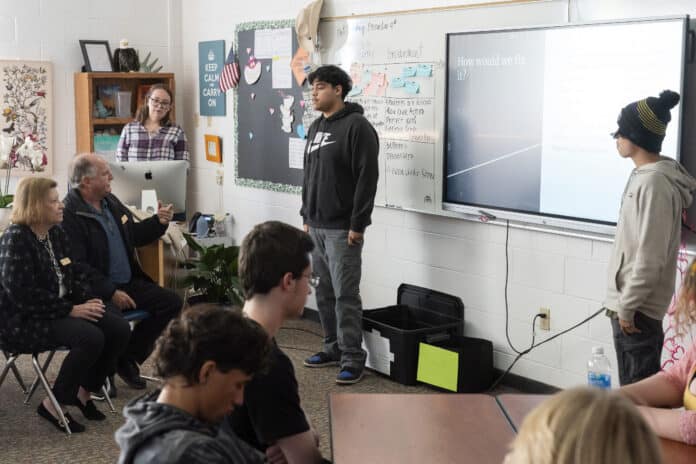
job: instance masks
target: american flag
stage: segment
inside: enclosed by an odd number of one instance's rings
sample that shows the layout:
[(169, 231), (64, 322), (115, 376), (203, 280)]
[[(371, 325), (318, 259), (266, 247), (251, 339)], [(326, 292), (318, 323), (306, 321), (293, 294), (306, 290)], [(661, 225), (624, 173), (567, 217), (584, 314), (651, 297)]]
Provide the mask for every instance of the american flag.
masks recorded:
[(223, 93), (232, 88), (236, 88), (239, 82), (240, 76), (239, 66), (234, 53), (234, 47), (232, 44), (219, 80), (220, 88)]

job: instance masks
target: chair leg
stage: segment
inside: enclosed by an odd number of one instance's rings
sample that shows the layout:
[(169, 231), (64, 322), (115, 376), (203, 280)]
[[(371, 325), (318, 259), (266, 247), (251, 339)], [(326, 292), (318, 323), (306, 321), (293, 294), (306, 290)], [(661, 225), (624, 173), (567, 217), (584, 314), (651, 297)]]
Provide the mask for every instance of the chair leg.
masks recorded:
[(2, 352), (6, 360), (2, 373), (0, 373), (0, 384), (1, 386), (9, 370), (12, 370), (13, 374), (21, 388), (23, 393), (26, 394), (27, 390), (26, 386), (16, 366), (15, 362), (19, 355), (9, 355), (3, 350)]
[[(13, 361), (13, 363), (10, 367), (14, 375), (16, 380), (20, 386), (22, 392), (26, 395), (28, 391), (26, 385), (23, 380), (16, 366)], [(2, 383), (1, 380), (0, 383)]]
[[(61, 405), (57, 401), (47, 380), (46, 379), (43, 371), (38, 360), (38, 355), (32, 355), (32, 363), (37, 374), (38, 379), (41, 383), (47, 394), (51, 403), (58, 414), (61, 422), (65, 427), (66, 433), (71, 436), (72, 433), (69, 424), (64, 415)], [(53, 352), (48, 356), (52, 357)]]
[(14, 355), (9, 356), (5, 355), (6, 359), (5, 365), (3, 367), (2, 372), (0, 372), (0, 386), (3, 383), (8, 373), (14, 366), (15, 361), (17, 357), (18, 356)]
[[(37, 387), (40, 380), (38, 376), (33, 382), (30, 387), (29, 391), (26, 395), (24, 402), (25, 405), (29, 403)], [(43, 367), (41, 367), (42, 374), (45, 374), (53, 358), (56, 351), (50, 351), (44, 363)], [(36, 357), (36, 361), (38, 364), (38, 354)], [(45, 375), (44, 376), (43, 376), (45, 381)]]
[(105, 381), (105, 383), (102, 387), (102, 392), (104, 396), (104, 398), (108, 405), (112, 413), (116, 413), (116, 411), (111, 400), (108, 390), (109, 390), (109, 386), (110, 382), (108, 376)]

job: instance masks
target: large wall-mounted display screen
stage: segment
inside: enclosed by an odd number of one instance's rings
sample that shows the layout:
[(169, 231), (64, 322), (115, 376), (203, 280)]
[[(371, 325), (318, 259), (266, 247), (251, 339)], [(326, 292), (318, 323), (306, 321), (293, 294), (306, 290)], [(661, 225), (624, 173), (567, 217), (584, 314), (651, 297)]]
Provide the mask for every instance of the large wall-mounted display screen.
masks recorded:
[[(682, 93), (687, 17), (452, 34), (447, 35), (446, 129), (443, 189), (443, 208), (466, 212), (491, 211), (496, 216), (604, 232), (616, 223), (623, 189), (633, 167), (632, 161), (620, 158), (610, 135), (616, 128), (616, 120), (621, 108), (630, 102), (659, 94), (664, 88)], [(672, 116), (662, 148), (663, 155), (679, 159), (681, 109), (680, 104), (672, 109)]]

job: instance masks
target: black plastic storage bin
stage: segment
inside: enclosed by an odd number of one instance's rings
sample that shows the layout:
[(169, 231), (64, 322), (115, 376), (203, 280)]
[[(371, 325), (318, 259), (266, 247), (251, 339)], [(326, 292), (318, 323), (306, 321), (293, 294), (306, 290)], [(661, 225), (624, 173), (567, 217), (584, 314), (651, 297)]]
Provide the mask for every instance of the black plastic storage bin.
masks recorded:
[(460, 298), (440, 292), (408, 284), (400, 284), (397, 294), (397, 305), (371, 310), (364, 310), (363, 315), (363, 330), (369, 335), (374, 330), (389, 341), (389, 350), (394, 359), (389, 362), (389, 371), (376, 370), (405, 385), (416, 385), (416, 380), (419, 346), (420, 342), (428, 343), (445, 342), (463, 333), (464, 306)]
[(446, 341), (433, 343), (434, 346), (458, 353), (459, 360), (457, 386), (457, 392), (462, 393), (477, 393), (486, 391), (491, 385), (494, 377), (493, 356), (493, 346), (491, 341), (478, 338), (459, 336), (455, 336)]

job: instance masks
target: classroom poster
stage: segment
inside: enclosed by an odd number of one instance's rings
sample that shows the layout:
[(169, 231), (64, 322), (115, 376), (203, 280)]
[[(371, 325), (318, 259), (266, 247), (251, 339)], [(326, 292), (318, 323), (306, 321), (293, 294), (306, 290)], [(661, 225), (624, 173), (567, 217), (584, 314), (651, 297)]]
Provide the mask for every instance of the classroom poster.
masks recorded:
[(209, 41), (199, 42), (199, 104), (201, 116), (226, 116), (226, 101), (225, 94), (221, 91), (219, 83), (220, 75), (224, 65), (225, 53), (225, 44), (224, 40), (219, 40), (215, 41)]

